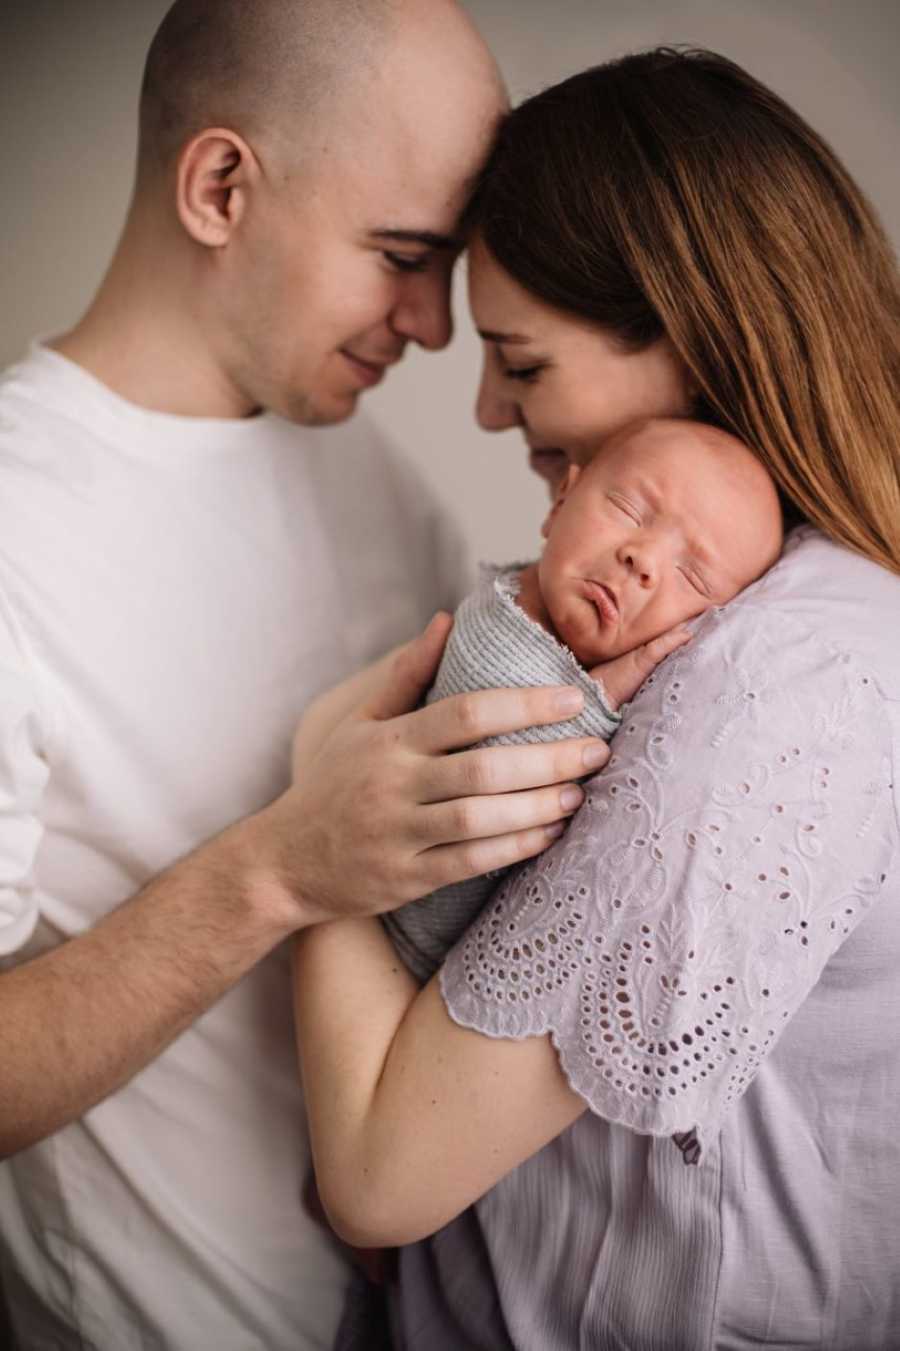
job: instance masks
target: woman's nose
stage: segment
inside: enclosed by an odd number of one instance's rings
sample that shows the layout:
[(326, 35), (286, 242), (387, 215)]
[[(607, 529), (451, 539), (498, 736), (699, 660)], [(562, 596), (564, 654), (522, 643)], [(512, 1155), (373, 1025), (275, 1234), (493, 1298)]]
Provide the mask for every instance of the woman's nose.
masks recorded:
[(499, 431), (506, 430), (521, 423), (517, 403), (502, 388), (500, 383), (490, 370), (485, 369), (482, 374), (475, 407), (476, 420), (481, 428), (487, 431)]

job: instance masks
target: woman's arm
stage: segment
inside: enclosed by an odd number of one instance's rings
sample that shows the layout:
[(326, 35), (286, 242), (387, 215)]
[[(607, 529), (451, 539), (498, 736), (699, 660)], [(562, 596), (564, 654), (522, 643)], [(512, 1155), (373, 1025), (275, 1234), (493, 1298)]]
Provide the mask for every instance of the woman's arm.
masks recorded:
[(587, 801), (551, 856), (516, 873), (434, 981), (418, 996), (379, 930), (365, 921), (335, 925), (302, 938), (296, 965), (297, 1012), (314, 1142), (327, 1203), (347, 1237), (385, 1243), (412, 1239), (440, 1226), (575, 1119), (584, 1105), (607, 1121), (653, 1136), (691, 1136), (701, 1152), (747, 1088), (834, 955), (877, 899), (896, 866), (897, 831), (891, 787), (891, 728), (879, 684), (853, 656), (834, 650), (829, 637), (834, 610), (808, 598), (823, 587), (813, 540), (811, 564), (783, 597), (770, 582), (763, 605), (748, 599), (706, 618), (696, 644), (661, 670), (629, 713), (607, 770), (589, 783)]
[(347, 1241), (360, 1246), (404, 1244), (434, 1232), (574, 1121), (586, 1105), (568, 1086), (548, 1036), (517, 1041), (493, 1039), (459, 1026), (448, 1017), (436, 978), (421, 991), (402, 965), (378, 921), (351, 920), (322, 925), (301, 935), (294, 946), (294, 994), (299, 1050), (319, 1192), (335, 1230)]
[[(568, 1088), (548, 1038), (495, 1041), (463, 1028), (449, 1019), (435, 979), (421, 992), (377, 920), (345, 920), (318, 925), (297, 939), (294, 950), (294, 998), (299, 1051), (320, 1197), (339, 1236), (359, 1247), (402, 1244), (434, 1231), (581, 1114), (585, 1105)], [(369, 698), (388, 672), (391, 688), (411, 702), (425, 670), (386, 659), (312, 703), (294, 738), (294, 777), (302, 778), (334, 725), (353, 708), (355, 698)], [(472, 857), (473, 874), (514, 861), (498, 854), (498, 840), (485, 839), (468, 847), (488, 851)], [(505, 747), (494, 749), (500, 779), (521, 748)], [(534, 853), (552, 838), (553, 828), (532, 849)]]
[[(319, 1189), (337, 1232), (357, 1245), (408, 1242), (438, 1228), (573, 1121), (584, 1109), (584, 1102), (569, 1090), (548, 1037), (496, 1041), (460, 1027), (449, 1018), (435, 981), (417, 999), (418, 989), (378, 923), (352, 922), (331, 925), (298, 941), (295, 963), (296, 1014)], [(349, 684), (317, 700), (304, 720), (295, 743), (296, 773), (316, 750), (319, 737), (352, 708), (355, 694), (370, 696), (384, 676), (388, 662), (361, 674), (359, 691)], [(680, 629), (591, 673), (606, 680), (617, 704), (631, 695), (662, 659), (690, 637)], [(402, 1221), (396, 1198), (403, 1196)]]

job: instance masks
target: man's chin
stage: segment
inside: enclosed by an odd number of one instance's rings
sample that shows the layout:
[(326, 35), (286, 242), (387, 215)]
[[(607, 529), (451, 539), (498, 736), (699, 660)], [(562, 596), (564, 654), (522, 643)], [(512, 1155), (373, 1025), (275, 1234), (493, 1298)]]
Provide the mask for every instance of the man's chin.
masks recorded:
[(359, 391), (354, 391), (345, 395), (335, 396), (327, 400), (317, 400), (306, 396), (301, 400), (293, 400), (287, 408), (274, 410), (289, 421), (305, 426), (318, 427), (338, 425), (350, 419), (357, 410)]

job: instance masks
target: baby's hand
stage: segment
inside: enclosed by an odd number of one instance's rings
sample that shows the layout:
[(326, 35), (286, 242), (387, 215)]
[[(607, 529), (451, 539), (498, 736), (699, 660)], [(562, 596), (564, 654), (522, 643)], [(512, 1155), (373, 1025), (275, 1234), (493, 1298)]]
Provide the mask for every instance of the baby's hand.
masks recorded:
[(689, 642), (691, 638), (690, 632), (680, 626), (666, 632), (655, 639), (592, 669), (588, 674), (602, 683), (607, 693), (611, 707), (615, 712), (623, 702), (632, 698), (640, 687), (661, 661), (673, 651)]

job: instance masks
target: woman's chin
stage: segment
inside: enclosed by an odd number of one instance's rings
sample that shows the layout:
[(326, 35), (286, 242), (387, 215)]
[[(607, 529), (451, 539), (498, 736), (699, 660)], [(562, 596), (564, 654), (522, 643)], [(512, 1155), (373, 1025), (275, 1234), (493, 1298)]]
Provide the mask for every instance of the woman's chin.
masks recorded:
[(556, 449), (533, 449), (529, 453), (529, 467), (548, 484), (552, 498), (565, 476), (571, 462), (568, 456), (564, 451)]

